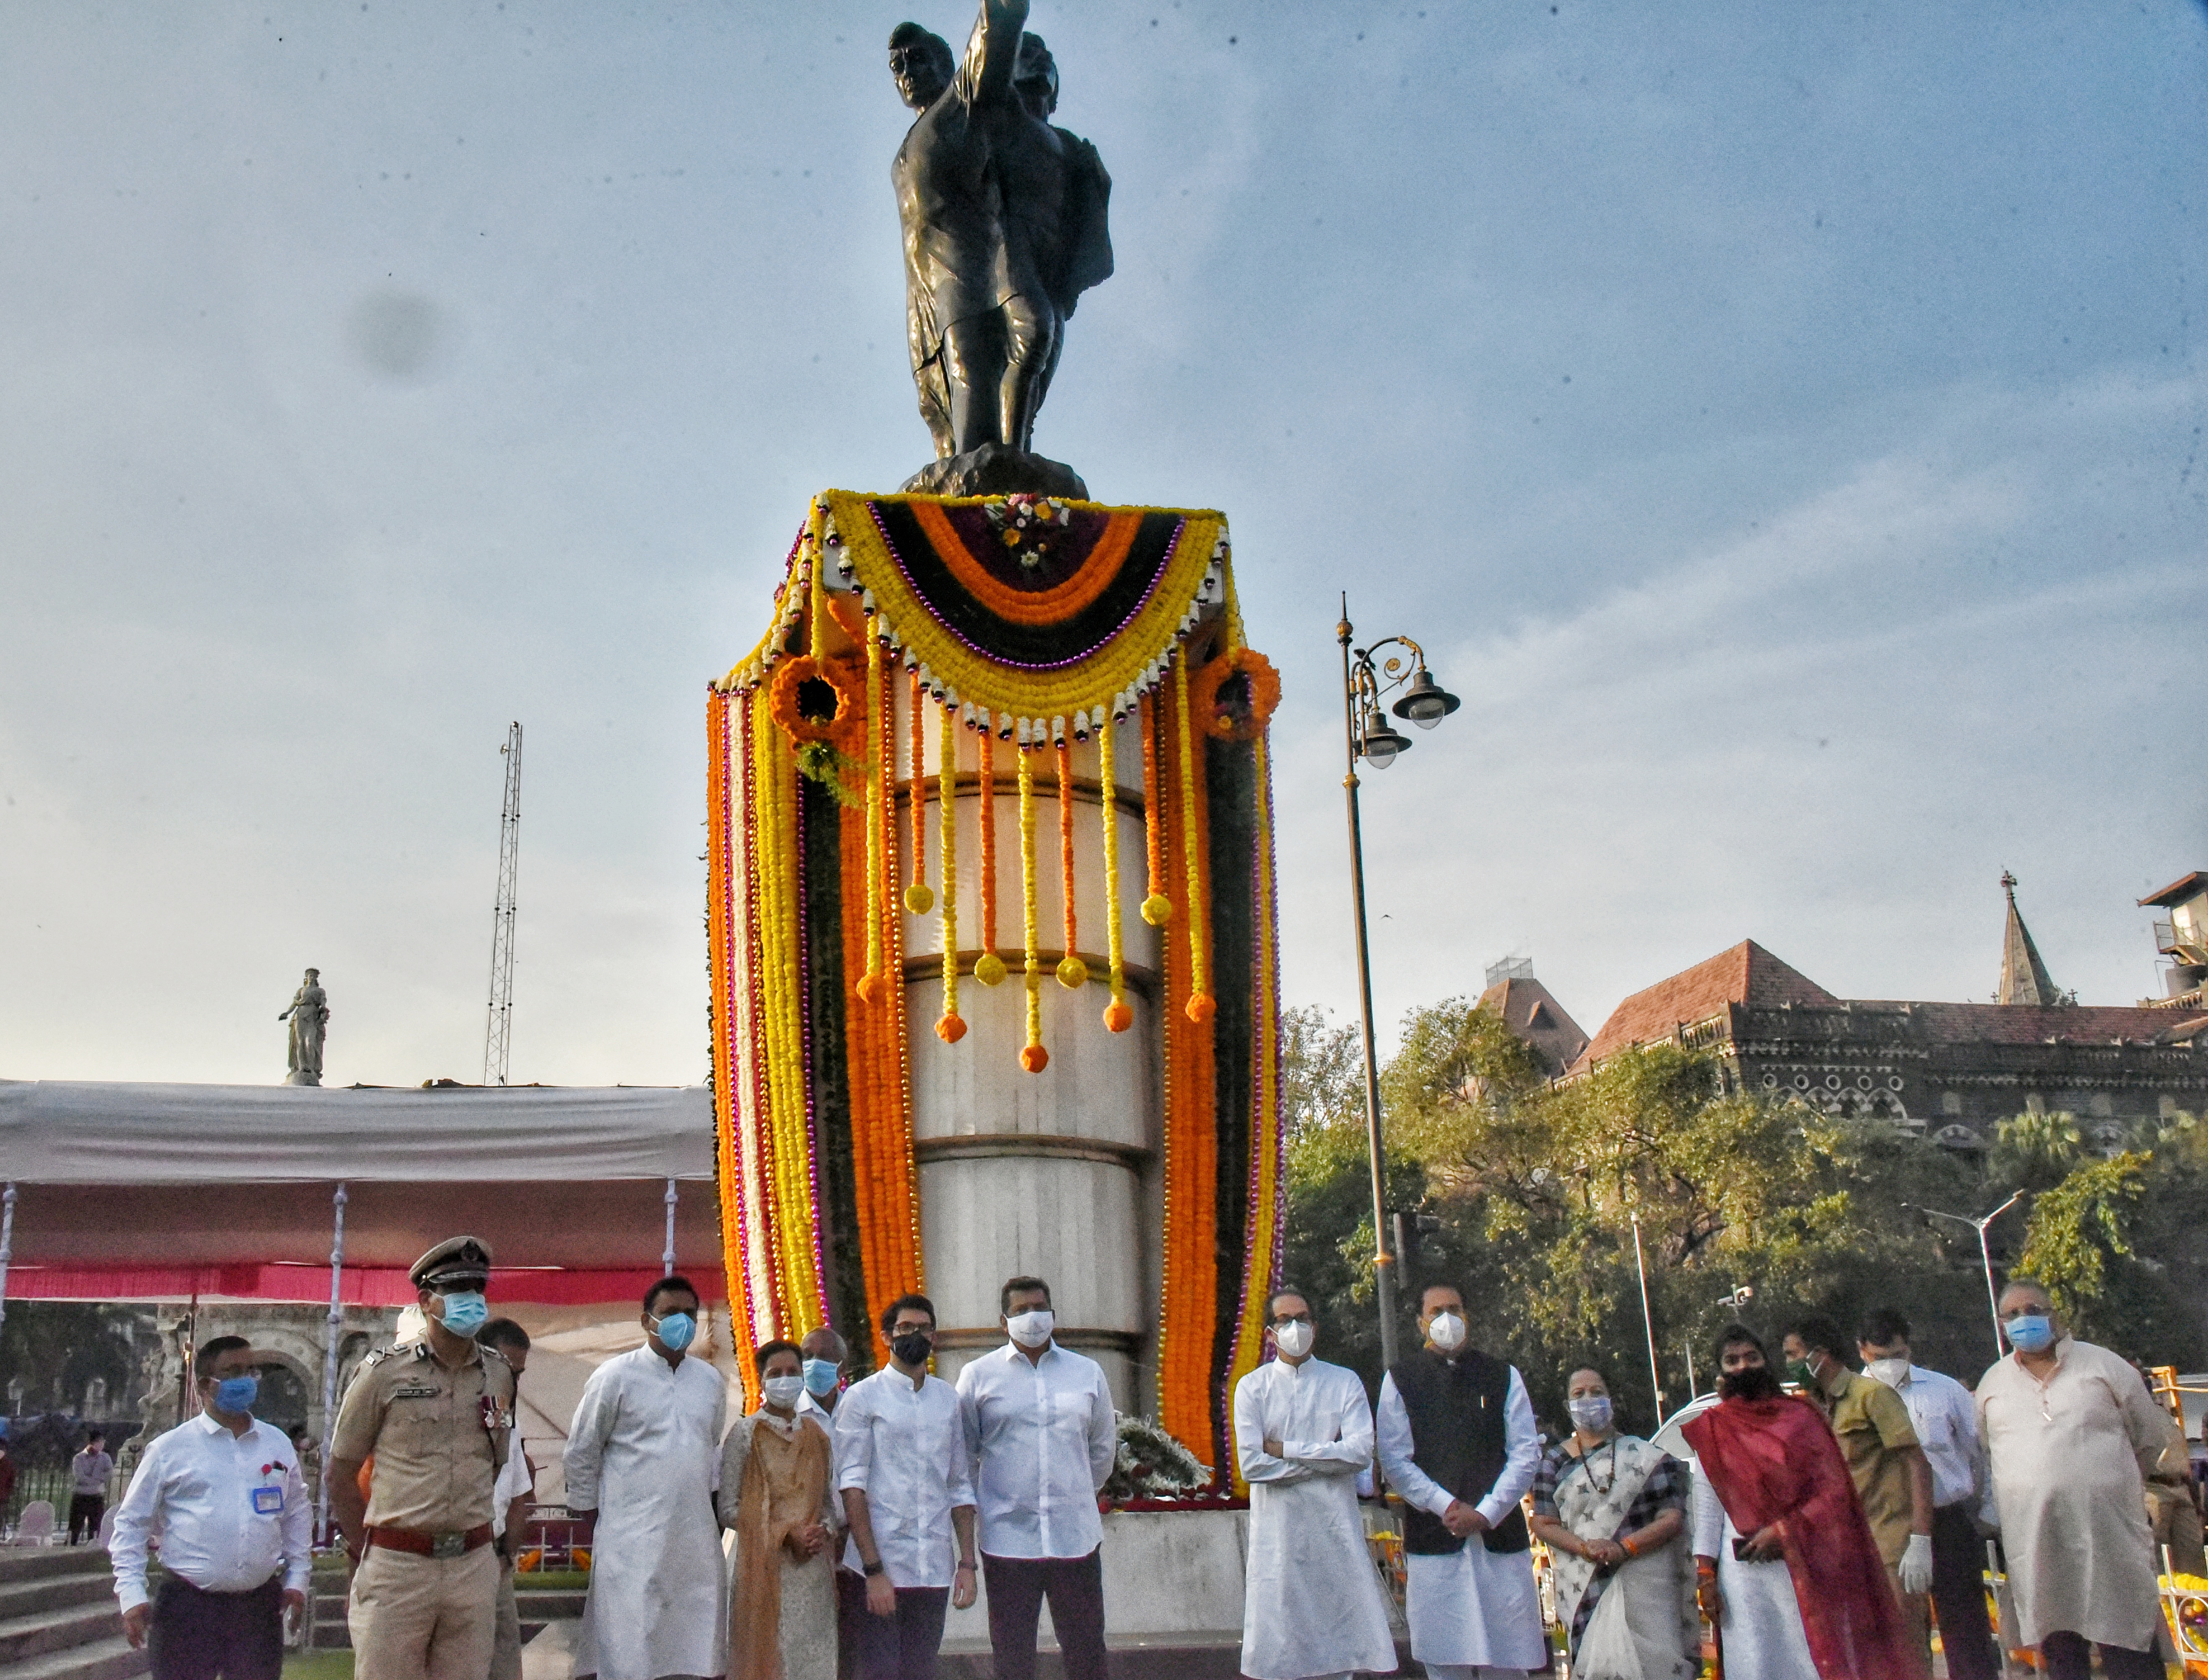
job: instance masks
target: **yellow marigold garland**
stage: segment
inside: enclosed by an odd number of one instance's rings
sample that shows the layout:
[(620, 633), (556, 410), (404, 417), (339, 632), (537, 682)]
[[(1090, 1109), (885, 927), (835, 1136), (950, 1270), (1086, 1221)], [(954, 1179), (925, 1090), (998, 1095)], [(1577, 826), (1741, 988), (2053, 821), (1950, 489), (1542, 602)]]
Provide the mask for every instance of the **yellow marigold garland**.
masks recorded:
[(1140, 704), (1142, 731), (1148, 895), (1139, 909), (1143, 920), (1152, 927), (1163, 927), (1171, 921), (1173, 905), (1166, 894), (1164, 880), (1163, 830), (1165, 820), (1158, 765), (1159, 709), (1153, 697), (1144, 696)]
[(1055, 973), (1061, 986), (1077, 991), (1088, 982), (1088, 969), (1078, 955), (1073, 815), (1073, 791), (1070, 744), (1061, 738), (1055, 742), (1054, 751), (1060, 850), (1064, 951)]
[(933, 906), (933, 892), (927, 884), (925, 863), (924, 733), (923, 689), (917, 666), (909, 674), (909, 716), (911, 854), (911, 879), (903, 894), (904, 909), (912, 915), (926, 915)]
[(955, 713), (946, 706), (939, 719), (938, 795), (939, 812), (939, 867), (942, 883), (940, 946), (943, 967), (944, 1012), (935, 1025), (934, 1031), (947, 1045), (957, 1043), (968, 1029), (958, 1010), (959, 959), (957, 909), (956, 741), (954, 732)]
[(1114, 723), (1107, 711), (1100, 728), (1099, 747), (1101, 772), (1102, 851), (1104, 867), (1110, 999), (1102, 1015), (1105, 1026), (1114, 1034), (1126, 1030), (1132, 1022), (1132, 1011), (1125, 1001), (1125, 974), (1119, 865), (1117, 791)]
[(981, 951), (975, 966), (975, 977), (981, 985), (994, 987), (1006, 977), (1007, 969), (997, 950), (995, 824), (993, 762), (994, 736), (989, 717), (984, 713), (978, 729), (979, 776), (979, 853), (978, 886), (981, 928)]
[(1036, 861), (1031, 753), (1023, 748), (1017, 753), (1025, 964), (1024, 968), (1026, 1041), (1020, 1053), (1020, 1065), (1029, 1073), (1039, 1073), (1047, 1065), (1048, 1054), (1041, 1041), (1040, 988), (1041, 981), (1039, 947)]
[[(1204, 749), (1191, 729), (1186, 660), (1176, 661), (1173, 675), (1184, 834), (1193, 835), (1197, 831), (1195, 782), (1197, 756)], [(1187, 919), (1192, 990), (1185, 1008), (1189, 1019), (1200, 1024), (1211, 1019), (1216, 1007), (1209, 992), (1209, 978), (1203, 918), (1192, 913)], [(1199, 863), (1194, 846), (1190, 846), (1187, 859), (1188, 902), (1193, 906), (1202, 902)]]

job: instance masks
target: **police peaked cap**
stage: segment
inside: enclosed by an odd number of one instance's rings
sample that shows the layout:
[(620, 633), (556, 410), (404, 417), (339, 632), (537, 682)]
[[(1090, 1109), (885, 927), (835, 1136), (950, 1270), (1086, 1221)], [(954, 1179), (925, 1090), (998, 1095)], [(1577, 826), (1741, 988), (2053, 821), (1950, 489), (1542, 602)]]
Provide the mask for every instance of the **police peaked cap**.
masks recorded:
[(422, 1256), (411, 1269), (410, 1279), (416, 1287), (441, 1291), (455, 1287), (481, 1288), (488, 1282), (492, 1257), (489, 1247), (476, 1237), (462, 1235), (446, 1239)]

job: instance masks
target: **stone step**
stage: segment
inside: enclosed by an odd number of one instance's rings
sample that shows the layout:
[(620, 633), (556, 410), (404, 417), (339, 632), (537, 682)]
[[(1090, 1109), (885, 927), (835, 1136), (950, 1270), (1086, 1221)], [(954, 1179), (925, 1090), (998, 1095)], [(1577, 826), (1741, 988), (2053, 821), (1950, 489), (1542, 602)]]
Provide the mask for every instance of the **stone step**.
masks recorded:
[(111, 1605), (115, 1602), (111, 1575), (104, 1571), (34, 1576), (27, 1580), (0, 1581), (0, 1623), (21, 1616), (78, 1605), (105, 1601)]
[(0, 1584), (57, 1576), (105, 1573), (111, 1570), (110, 1554), (105, 1546), (0, 1546)]
[(122, 1632), (119, 1611), (112, 1601), (106, 1604), (77, 1605), (14, 1617), (0, 1623), (0, 1673), (4, 1673), (7, 1665), (68, 1648), (86, 1645)]
[(128, 1680), (149, 1671), (150, 1659), (147, 1651), (131, 1648), (126, 1637), (118, 1633), (108, 1638), (0, 1665), (0, 1680)]

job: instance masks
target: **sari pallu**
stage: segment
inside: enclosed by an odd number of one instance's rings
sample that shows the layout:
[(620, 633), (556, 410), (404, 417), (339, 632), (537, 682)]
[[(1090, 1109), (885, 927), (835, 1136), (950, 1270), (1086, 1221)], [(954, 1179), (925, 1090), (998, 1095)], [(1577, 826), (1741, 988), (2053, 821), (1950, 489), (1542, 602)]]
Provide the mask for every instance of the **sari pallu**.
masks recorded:
[[(1665, 1545), (1605, 1572), (1593, 1561), (1560, 1551), (1553, 1554), (1552, 1575), (1558, 1618), (1572, 1629), (1571, 1654), (1575, 1680), (1689, 1680), (1700, 1668), (1700, 1624), (1694, 1598), (1694, 1565), (1684, 1533)], [(1684, 1472), (1656, 1446), (1636, 1437), (1621, 1436), (1584, 1458), (1556, 1484), (1556, 1517), (1582, 1540), (1617, 1540), (1655, 1520), (1655, 1511), (1634, 1509), (1659, 1472), (1677, 1479)]]

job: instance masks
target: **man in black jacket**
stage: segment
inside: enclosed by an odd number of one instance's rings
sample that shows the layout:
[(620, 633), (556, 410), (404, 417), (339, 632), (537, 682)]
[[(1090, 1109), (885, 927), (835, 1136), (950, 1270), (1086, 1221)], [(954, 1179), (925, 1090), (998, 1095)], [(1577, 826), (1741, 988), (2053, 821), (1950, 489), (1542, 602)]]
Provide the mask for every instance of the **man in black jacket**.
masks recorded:
[(1377, 1424), (1378, 1454), (1388, 1480), (1403, 1497), (1412, 1653), (1435, 1680), (1473, 1680), (1476, 1675), (1538, 1670), (1546, 1665), (1542, 1624), (1521, 1501), (1532, 1485), (1540, 1455), (1537, 1426), (1522, 1378), (1516, 1370), (1469, 1347), (1462, 1294), (1454, 1285), (1429, 1284), (1420, 1295), (1421, 1349), (1391, 1368), (1383, 1381)]

